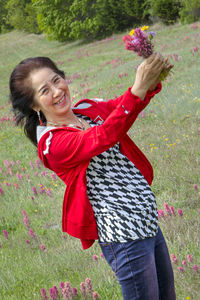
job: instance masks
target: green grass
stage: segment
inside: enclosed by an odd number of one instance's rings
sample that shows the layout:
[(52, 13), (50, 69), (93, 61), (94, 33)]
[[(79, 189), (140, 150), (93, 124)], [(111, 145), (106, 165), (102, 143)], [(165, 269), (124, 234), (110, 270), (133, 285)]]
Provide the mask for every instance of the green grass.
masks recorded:
[[(77, 288), (79, 295), (77, 299), (81, 299), (79, 286), (87, 277), (91, 278), (94, 288), (104, 300), (122, 300), (120, 288), (112, 272), (100, 254), (100, 250), (97, 243), (88, 250), (83, 251), (79, 241), (69, 236), (62, 238), (61, 221), (62, 201), (65, 187), (60, 180), (53, 181), (51, 177), (52, 172), (36, 166), (37, 152), (33, 145), (25, 138), (22, 130), (13, 126), (13, 121), (0, 121), (0, 186), (4, 192), (0, 197), (0, 242), (2, 246), (0, 250), (0, 300), (19, 299), (41, 299), (40, 288), (48, 289), (64, 281), (70, 281), (71, 285)], [(168, 27), (156, 23), (151, 29), (156, 32), (155, 43), (156, 50), (171, 57), (171, 61), (175, 64), (173, 76), (164, 83), (162, 92), (156, 96), (145, 110), (146, 117), (139, 116), (129, 133), (137, 145), (142, 149), (153, 165), (154, 171), (154, 179), (152, 187), (157, 199), (158, 209), (163, 209), (164, 202), (174, 206), (175, 210), (179, 208), (183, 209), (183, 218), (170, 216), (159, 222), (166, 238), (170, 254), (175, 254), (179, 263), (173, 265), (175, 277), (177, 300), (189, 299), (200, 300), (199, 275), (192, 268), (194, 264), (200, 266), (200, 239), (199, 234), (200, 216), (199, 212), (200, 184), (199, 180), (200, 142), (200, 95), (199, 75), (200, 63), (200, 50), (192, 56), (191, 50), (200, 44), (200, 23), (196, 30), (190, 25), (176, 25)], [(18, 32), (12, 32), (0, 36), (0, 55), (1, 65), (0, 88), (0, 118), (6, 117), (12, 118), (11, 108), (8, 102), (9, 96), (8, 82), (11, 71), (22, 59), (32, 56), (48, 56), (53, 59), (72, 81), (70, 90), (75, 102), (82, 98), (98, 97), (108, 99), (121, 94), (134, 83), (135, 67), (141, 60), (135, 55), (125, 50), (122, 40), (122, 34), (91, 44), (84, 44), (80, 42), (68, 43), (48, 42), (43, 35), (29, 35)], [(30, 220), (30, 227), (34, 230), (36, 238), (32, 239), (23, 223), (22, 210), (26, 210)], [(53, 191), (51, 197), (45, 193), (39, 194), (33, 198), (32, 186), (40, 190), (40, 183)], [(188, 255), (193, 255), (193, 262), (187, 264), (184, 273), (180, 273), (177, 268)], [(11, 166), (13, 175), (9, 175), (9, 170), (3, 165), (6, 159), (15, 163)], [(3, 235), (3, 230), (7, 230), (9, 237), (7, 241)], [(22, 181), (16, 177), (16, 172), (23, 176)], [(46, 253), (39, 248), (41, 244), (45, 245)], [(173, 55), (178, 54), (180, 59), (176, 62)], [(98, 255), (98, 261), (93, 260), (93, 254)], [(34, 164), (34, 170), (30, 165), (31, 160)], [(193, 184), (197, 184), (198, 190), (194, 189)], [(29, 245), (24, 241), (30, 240)], [(14, 187), (17, 182), (18, 188)], [(44, 170), (46, 175), (42, 175)]]

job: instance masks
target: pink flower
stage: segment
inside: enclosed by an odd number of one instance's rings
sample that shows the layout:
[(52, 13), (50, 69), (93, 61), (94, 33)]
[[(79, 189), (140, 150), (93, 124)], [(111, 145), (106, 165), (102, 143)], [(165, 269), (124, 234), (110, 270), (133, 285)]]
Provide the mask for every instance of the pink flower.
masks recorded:
[(168, 204), (166, 203), (164, 203), (164, 208), (167, 214), (167, 215), (171, 215), (171, 211)]
[(47, 188), (46, 193), (48, 196), (52, 196), (52, 193), (50, 188)]
[(92, 294), (93, 300), (99, 299), (99, 296), (97, 292), (93, 292), (93, 296)]
[(29, 226), (30, 222), (28, 217), (26, 215), (24, 218), (24, 224), (27, 229), (29, 228)]
[(90, 278), (86, 278), (85, 281), (87, 293), (89, 296), (92, 296), (93, 289), (91, 279)]
[(198, 272), (199, 267), (195, 264), (194, 266), (193, 264), (193, 270), (197, 272)]
[(3, 234), (6, 239), (8, 239), (8, 234), (7, 230), (3, 230)]
[(40, 169), (40, 160), (36, 160), (35, 163), (38, 169), (39, 167)]
[(44, 243), (43, 245), (42, 243), (40, 247), (43, 252), (47, 251), (46, 250)]
[(198, 190), (198, 188), (197, 184), (194, 184), (193, 187), (195, 190)]
[(32, 161), (30, 161), (30, 165), (33, 170), (34, 168), (34, 166)]
[(54, 288), (50, 288), (49, 291), (49, 295), (51, 300), (58, 300), (59, 293), (57, 287), (55, 286), (52, 287)]
[(33, 185), (32, 190), (35, 196), (36, 194), (37, 196), (37, 190), (35, 186), (34, 187)]
[(85, 284), (86, 283), (82, 282), (80, 284), (80, 289), (82, 296), (84, 296), (85, 298), (86, 294), (86, 289)]
[(10, 176), (13, 176), (12, 168), (10, 167), (8, 168)]
[(104, 257), (103, 253), (102, 252), (100, 255), (103, 259)]
[(123, 41), (125, 44), (125, 48), (128, 50), (130, 50), (137, 53), (138, 56), (143, 56), (141, 57), (146, 58), (150, 56), (153, 52), (154, 45), (151, 42), (148, 38), (148, 35), (143, 31), (139, 28), (136, 28), (133, 36), (126, 35), (123, 37)]
[(193, 260), (193, 258), (191, 254), (188, 254), (187, 257), (188, 262), (192, 262)]
[(178, 267), (178, 271), (181, 273), (185, 272), (184, 271), (183, 267)]
[(72, 288), (73, 292), (73, 295), (76, 296), (78, 295), (78, 292), (76, 288)]
[(146, 116), (146, 114), (143, 110), (140, 114), (141, 118), (147, 117)]
[(51, 176), (53, 181), (57, 180), (56, 179), (56, 177), (55, 173), (52, 173)]
[(42, 296), (42, 300), (48, 300), (48, 298), (46, 292), (44, 288), (42, 288), (41, 291)]
[(1, 196), (4, 192), (2, 188), (0, 186), (0, 194)]
[(170, 208), (173, 215), (176, 216), (175, 211), (173, 206), (170, 207)]
[(198, 213), (200, 214), (200, 209), (198, 209)]
[(28, 240), (24, 241), (28, 244), (31, 242)]
[(158, 211), (158, 218), (162, 218), (161, 217), (165, 218), (165, 215), (163, 210), (161, 209), (159, 210)]
[(171, 254), (171, 259), (173, 263), (177, 264), (178, 262), (178, 260), (174, 254)]
[(35, 234), (32, 228), (31, 230), (30, 228), (29, 233), (31, 237), (31, 238), (35, 238)]
[(28, 217), (27, 212), (24, 210), (22, 210), (22, 214), (24, 217)]
[(199, 50), (198, 46), (195, 46), (193, 49), (194, 52), (198, 52), (198, 48)]
[(183, 266), (186, 266), (187, 265), (187, 261), (185, 260), (183, 260), (182, 263)]
[(63, 289), (64, 287), (64, 282), (60, 282), (60, 288)]
[(20, 186), (16, 183), (14, 183), (15, 188), (18, 189), (19, 187)]
[(180, 217), (184, 217), (183, 216), (182, 208), (181, 210), (179, 207), (177, 211)]
[(94, 261), (98, 261), (98, 259), (97, 255), (93, 255), (93, 259)]
[(63, 289), (62, 290), (62, 294), (64, 299), (69, 300), (67, 299), (72, 299), (73, 293), (73, 292), (70, 282), (65, 282), (65, 285)]

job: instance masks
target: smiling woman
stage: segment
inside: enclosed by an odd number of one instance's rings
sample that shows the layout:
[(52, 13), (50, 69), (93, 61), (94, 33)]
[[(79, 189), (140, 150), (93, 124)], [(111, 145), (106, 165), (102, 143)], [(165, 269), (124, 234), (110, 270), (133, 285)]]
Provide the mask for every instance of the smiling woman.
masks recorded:
[(175, 300), (174, 280), (168, 250), (162, 233), (158, 225), (156, 199), (150, 187), (153, 179), (153, 170), (150, 163), (145, 156), (128, 136), (127, 132), (133, 124), (139, 114), (149, 103), (152, 97), (162, 89), (159, 80), (160, 73), (164, 70), (169, 70), (173, 67), (159, 54), (153, 54), (138, 67), (134, 84), (120, 97), (106, 101), (100, 101), (96, 99), (83, 99), (72, 108), (69, 89), (64, 75), (49, 58), (43, 57), (30, 58), (23, 61), (16, 67), (11, 75), (10, 82), (11, 99), (17, 123), (23, 123), (25, 119), (25, 133), (38, 148), (38, 154), (44, 165), (55, 172), (63, 181), (66, 185), (63, 207), (62, 227), (63, 231), (81, 240), (83, 249), (88, 249), (97, 239), (107, 261), (117, 276), (125, 300)]

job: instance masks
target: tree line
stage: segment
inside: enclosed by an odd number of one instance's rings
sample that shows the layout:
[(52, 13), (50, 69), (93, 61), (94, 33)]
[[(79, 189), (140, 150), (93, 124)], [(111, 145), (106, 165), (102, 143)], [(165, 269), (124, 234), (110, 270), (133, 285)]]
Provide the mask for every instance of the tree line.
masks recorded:
[(29, 33), (45, 33), (48, 39), (52, 39), (60, 41), (67, 41), (79, 39), (84, 39), (91, 40), (104, 38), (111, 35), (137, 26), (150, 24), (158, 20), (168, 25), (175, 23), (178, 19), (183, 24), (197, 22), (200, 18), (200, 0), (0, 0), (0, 33), (4, 33), (13, 30), (22, 30)]

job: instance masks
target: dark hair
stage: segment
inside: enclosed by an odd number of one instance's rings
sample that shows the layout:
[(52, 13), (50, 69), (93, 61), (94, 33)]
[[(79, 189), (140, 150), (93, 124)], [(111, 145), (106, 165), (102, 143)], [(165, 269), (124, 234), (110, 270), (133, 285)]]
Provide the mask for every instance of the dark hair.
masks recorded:
[[(24, 131), (26, 136), (32, 141), (35, 146), (37, 146), (36, 129), (37, 125), (39, 125), (39, 120), (37, 114), (37, 112), (33, 110), (34, 98), (34, 91), (29, 81), (30, 73), (34, 70), (44, 68), (49, 68), (59, 75), (63, 78), (65, 78), (65, 73), (57, 68), (56, 64), (48, 57), (35, 57), (31, 58), (28, 58), (20, 62), (15, 68), (11, 74), (9, 83), (10, 89), (10, 98), (11, 100), (16, 123), (18, 125), (24, 126)], [(46, 118), (42, 112), (40, 112), (42, 122), (46, 122)]]

